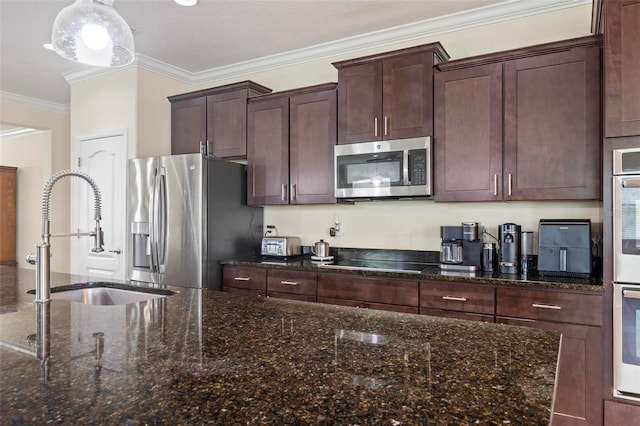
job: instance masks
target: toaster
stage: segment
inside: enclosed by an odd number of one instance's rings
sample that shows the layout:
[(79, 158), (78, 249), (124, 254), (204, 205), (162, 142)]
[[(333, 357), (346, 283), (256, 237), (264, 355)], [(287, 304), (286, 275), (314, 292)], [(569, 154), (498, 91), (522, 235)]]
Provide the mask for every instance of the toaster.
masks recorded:
[(268, 256), (286, 257), (291, 256), (296, 256), (302, 254), (302, 249), (301, 242), (299, 237), (285, 236), (279, 236), (277, 237), (263, 237), (261, 244), (261, 255)]

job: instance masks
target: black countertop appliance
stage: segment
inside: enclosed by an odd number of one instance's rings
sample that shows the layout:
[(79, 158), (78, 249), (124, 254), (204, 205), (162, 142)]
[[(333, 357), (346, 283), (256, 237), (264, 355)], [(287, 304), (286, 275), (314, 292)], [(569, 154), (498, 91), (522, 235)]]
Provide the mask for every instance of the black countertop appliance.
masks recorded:
[(589, 277), (593, 271), (593, 263), (591, 229), (591, 223), (589, 219), (540, 219), (539, 227), (538, 272), (542, 275), (577, 277)]
[(521, 226), (514, 223), (507, 223), (499, 226), (499, 239), (500, 243), (499, 262), (500, 273), (507, 274), (518, 274), (520, 267), (521, 245), (520, 239), (521, 233)]

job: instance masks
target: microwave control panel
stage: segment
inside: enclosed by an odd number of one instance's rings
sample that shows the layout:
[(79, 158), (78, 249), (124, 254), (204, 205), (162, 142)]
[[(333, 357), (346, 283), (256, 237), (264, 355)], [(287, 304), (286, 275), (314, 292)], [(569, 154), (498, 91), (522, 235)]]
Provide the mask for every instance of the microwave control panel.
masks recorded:
[(413, 150), (409, 150), (408, 155), (408, 168), (410, 185), (426, 185), (427, 181), (427, 175), (428, 171), (426, 149), (415, 149)]

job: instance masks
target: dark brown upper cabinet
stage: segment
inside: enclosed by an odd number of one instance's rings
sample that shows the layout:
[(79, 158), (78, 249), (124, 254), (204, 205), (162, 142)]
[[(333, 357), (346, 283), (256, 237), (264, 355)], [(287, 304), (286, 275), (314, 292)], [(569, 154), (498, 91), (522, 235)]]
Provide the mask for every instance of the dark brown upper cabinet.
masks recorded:
[(617, 0), (605, 2), (605, 57), (604, 64), (605, 86), (605, 137), (635, 136), (640, 134), (640, 75), (638, 71), (640, 67), (640, 30), (640, 0)]
[(440, 201), (535, 200), (562, 200), (597, 199), (601, 198), (600, 57), (602, 41), (600, 35), (581, 38), (449, 62), (439, 65), (441, 72), (434, 77), (435, 123), (434, 162), (435, 200)]
[(272, 90), (251, 81), (245, 81), (228, 85), (169, 97), (171, 104), (171, 150), (171, 154), (197, 153), (204, 149), (208, 155), (221, 158), (241, 158), (246, 157), (247, 123), (247, 100), (251, 97), (271, 92)]
[(334, 203), (333, 152), (337, 137), (337, 96), (335, 83), (320, 85), (257, 97), (249, 100), (248, 111), (248, 147), (247, 160), (248, 164), (247, 201), (249, 205), (270, 205), (295, 204)]
[(338, 70), (338, 144), (428, 136), (433, 135), (433, 85), (434, 65), (447, 60), (449, 56), (439, 42), (350, 60), (332, 63)]

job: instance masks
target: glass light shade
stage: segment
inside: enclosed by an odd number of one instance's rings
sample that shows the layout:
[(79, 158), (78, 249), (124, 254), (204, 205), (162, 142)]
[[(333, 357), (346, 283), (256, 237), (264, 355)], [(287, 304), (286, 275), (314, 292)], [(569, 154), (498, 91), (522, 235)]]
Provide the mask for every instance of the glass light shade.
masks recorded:
[(135, 51), (132, 31), (126, 22), (113, 8), (113, 0), (76, 0), (73, 4), (60, 11), (53, 24), (51, 43), (54, 51), (63, 57), (72, 61), (95, 66), (114, 67), (124, 66), (133, 62), (135, 57)]

